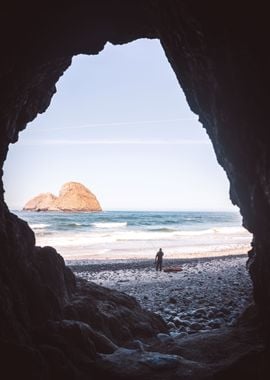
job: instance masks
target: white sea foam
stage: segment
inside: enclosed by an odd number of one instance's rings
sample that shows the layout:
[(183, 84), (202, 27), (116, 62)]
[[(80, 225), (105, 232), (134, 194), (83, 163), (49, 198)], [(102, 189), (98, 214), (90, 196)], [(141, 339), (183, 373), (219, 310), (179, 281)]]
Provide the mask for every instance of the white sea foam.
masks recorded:
[(219, 234), (225, 234), (229, 235), (234, 234), (244, 234), (244, 235), (248, 234), (247, 230), (246, 230), (242, 227), (216, 227), (212, 228), (203, 230), (186, 230), (178, 231), (174, 232), (175, 235), (182, 236), (193, 236), (200, 235)]
[(57, 248), (66, 247), (74, 248), (75, 247), (90, 247), (95, 244), (100, 243), (97, 241), (95, 241), (88, 236), (82, 236), (78, 237), (75, 235), (66, 236), (62, 235), (58, 236), (57, 235), (51, 236), (45, 236), (41, 235), (38, 240), (37, 238), (37, 243), (41, 245), (47, 245), (52, 246)]
[(213, 228), (214, 232), (219, 233), (233, 234), (237, 234), (241, 233), (248, 234), (248, 232), (245, 228), (241, 227), (215, 227), (217, 228)]
[(48, 214), (26, 214), (28, 222), (35, 232), (37, 245), (44, 246), (48, 245), (56, 248), (59, 253), (66, 257), (85, 257), (103, 259), (151, 258), (161, 246), (164, 251), (166, 257), (178, 257), (202, 255), (209, 252), (217, 252), (221, 255), (223, 251), (236, 250), (240, 253), (248, 252), (252, 235), (240, 225), (241, 221), (237, 222), (229, 215), (204, 214), (196, 213), (190, 215), (174, 213), (116, 212), (109, 212), (102, 217), (98, 214), (82, 214), (78, 215)]
[(101, 257), (106, 252), (106, 258), (114, 258), (119, 257), (128, 258), (130, 254), (133, 257), (150, 257), (160, 246), (164, 249), (166, 255), (176, 255), (199, 253), (211, 251), (218, 252), (225, 250), (243, 249), (245, 253), (249, 248), (251, 237), (248, 233), (242, 236), (236, 235), (232, 239), (231, 235), (220, 234), (185, 236), (180, 236), (168, 237), (166, 233), (144, 232), (131, 231), (123, 232), (118, 231), (114, 233), (92, 233), (88, 231), (86, 234), (82, 232), (73, 234), (66, 232), (49, 235), (37, 236), (37, 244), (43, 246), (48, 245), (53, 246), (62, 254), (68, 253), (70, 255), (72, 251), (74, 255), (87, 254), (92, 257), (97, 255)]
[(127, 222), (98, 222), (94, 223), (91, 223), (92, 226), (99, 228), (118, 228), (125, 227), (127, 226)]
[[(173, 231), (169, 232), (165, 231), (159, 231), (123, 229), (121, 227), (114, 230), (107, 230), (103, 229), (84, 232), (67, 231), (54, 233), (52, 235), (46, 236), (42, 235), (39, 240), (39, 244), (41, 239), (44, 245), (67, 246), (73, 247), (78, 246), (90, 246), (101, 244), (109, 244), (120, 245), (127, 244), (131, 245), (142, 244), (149, 245), (158, 243), (160, 244), (186, 246), (211, 245), (209, 244), (221, 245), (233, 243), (249, 243), (251, 239), (251, 235), (243, 228), (228, 227), (216, 228), (204, 230)], [(125, 223), (118, 223), (122, 225)], [(37, 239), (39, 236), (37, 233)]]
[(30, 224), (30, 227), (33, 229), (45, 229), (45, 228), (50, 226), (50, 224), (40, 223), (33, 223), (35, 224)]

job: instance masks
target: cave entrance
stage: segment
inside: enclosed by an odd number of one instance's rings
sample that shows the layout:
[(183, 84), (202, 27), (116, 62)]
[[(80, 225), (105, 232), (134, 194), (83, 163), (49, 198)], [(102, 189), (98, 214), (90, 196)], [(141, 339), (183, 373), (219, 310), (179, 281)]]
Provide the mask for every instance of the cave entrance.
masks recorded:
[[(48, 191), (57, 194), (62, 184), (71, 181), (83, 183), (93, 191), (99, 200), (104, 212), (87, 215), (15, 212), (30, 223), (35, 232), (38, 245), (52, 245), (68, 260), (79, 258), (97, 260), (139, 258), (152, 260), (158, 248), (162, 247), (165, 253), (164, 265), (174, 265), (178, 259), (221, 256), (229, 253), (238, 254), (247, 252), (250, 236), (242, 229), (240, 215), (230, 202), (228, 181), (223, 170), (217, 163), (211, 143), (205, 131), (189, 108), (177, 81), (157, 40), (139, 40), (123, 46), (108, 45), (97, 57), (81, 56), (74, 58), (72, 66), (58, 83), (58, 90), (48, 111), (39, 117), (21, 134), (20, 141), (12, 147), (5, 168), (6, 200), (11, 209), (21, 208), (32, 196)], [(151, 294), (146, 295), (130, 282), (128, 287), (125, 278), (120, 278), (119, 289), (134, 295), (142, 294), (148, 308), (162, 314), (165, 308), (158, 310), (159, 298)], [(207, 268), (202, 264), (191, 271), (187, 287), (191, 290), (194, 284), (197, 289), (196, 300), (202, 299), (195, 278)], [(233, 272), (240, 291), (246, 286), (243, 265)], [(209, 269), (218, 288), (222, 269), (209, 264)], [(189, 290), (182, 293), (184, 306), (195, 309)], [(230, 293), (227, 288), (228, 308), (216, 316), (225, 320), (230, 306), (236, 309), (236, 304), (230, 305)], [(172, 305), (177, 301), (170, 286), (164, 298)], [(94, 280), (103, 285), (111, 286), (112, 278), (103, 279), (98, 275)], [(213, 293), (210, 312), (215, 316), (214, 306), (218, 295), (223, 303), (221, 294)], [(207, 284), (203, 287), (204, 278), (199, 281), (204, 293), (209, 290)], [(155, 310), (151, 305), (151, 297), (155, 298)], [(243, 275), (239, 283), (238, 269)], [(227, 265), (234, 267), (229, 260)], [(137, 281), (140, 275), (133, 276)], [(166, 319), (172, 319), (171, 313)], [(234, 299), (239, 298), (235, 292)]]

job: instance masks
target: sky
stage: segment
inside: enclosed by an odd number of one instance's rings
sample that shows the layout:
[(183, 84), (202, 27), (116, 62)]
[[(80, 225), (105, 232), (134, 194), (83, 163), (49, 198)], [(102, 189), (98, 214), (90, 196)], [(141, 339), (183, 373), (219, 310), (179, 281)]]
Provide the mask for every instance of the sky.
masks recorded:
[(57, 90), (47, 111), (40, 115), (21, 132), (17, 143), (11, 146), (4, 168), (5, 199), (10, 209), (20, 209), (32, 197), (43, 192), (51, 192), (57, 195), (62, 185), (70, 181), (80, 182), (90, 189), (97, 197), (103, 210), (202, 210), (237, 211), (229, 199), (229, 184), (225, 172), (218, 164), (210, 141), (197, 116), (191, 112), (181, 88), (158, 40), (141, 39), (125, 45), (117, 46), (107, 44), (102, 52), (95, 56), (80, 55), (73, 58), (72, 65), (59, 80), (56, 86)]

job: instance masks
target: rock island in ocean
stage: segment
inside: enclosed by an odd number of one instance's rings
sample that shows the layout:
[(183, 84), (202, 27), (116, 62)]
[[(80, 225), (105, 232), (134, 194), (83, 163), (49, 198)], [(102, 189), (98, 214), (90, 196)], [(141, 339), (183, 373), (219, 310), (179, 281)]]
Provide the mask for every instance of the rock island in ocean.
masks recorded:
[(50, 193), (43, 193), (38, 195), (27, 202), (23, 208), (23, 210), (34, 211), (60, 211), (79, 212), (83, 212), (102, 211), (100, 204), (95, 195), (88, 189), (83, 185), (77, 182), (68, 182), (63, 185), (60, 190), (58, 197)]

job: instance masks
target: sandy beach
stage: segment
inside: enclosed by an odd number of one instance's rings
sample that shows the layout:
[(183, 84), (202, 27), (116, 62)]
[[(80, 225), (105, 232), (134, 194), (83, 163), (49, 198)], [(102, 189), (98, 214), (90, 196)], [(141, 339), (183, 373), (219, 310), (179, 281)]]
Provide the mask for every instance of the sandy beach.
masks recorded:
[[(143, 308), (158, 314), (166, 321), (170, 330), (170, 335), (176, 337), (185, 336), (197, 332), (203, 332), (226, 326), (234, 326), (240, 314), (252, 300), (252, 284), (246, 268), (247, 254), (233, 251), (214, 255), (214, 251), (195, 257), (189, 254), (187, 258), (177, 258), (167, 257), (164, 261), (164, 269), (180, 267), (181, 271), (173, 273), (161, 272), (156, 272), (154, 265), (154, 260), (113, 260), (107, 261), (101, 260), (97, 261), (81, 260), (68, 261), (67, 263), (78, 276), (101, 285), (126, 293), (136, 298)], [(161, 339), (169, 339), (169, 336), (161, 337)]]

